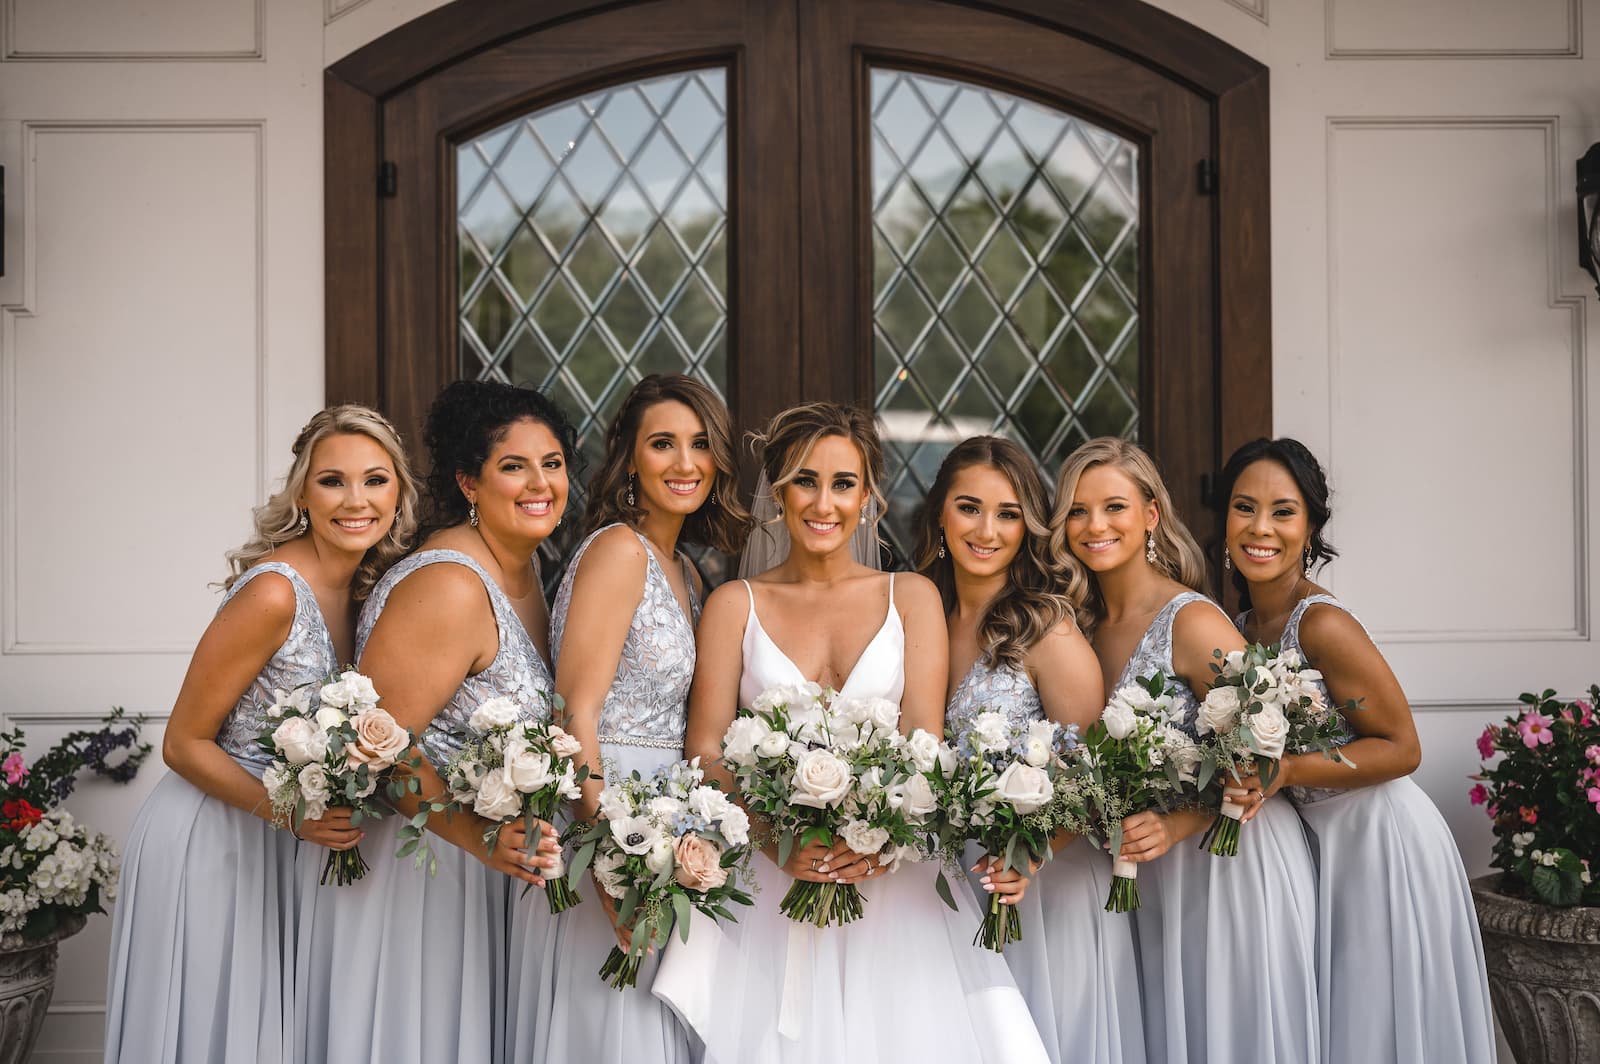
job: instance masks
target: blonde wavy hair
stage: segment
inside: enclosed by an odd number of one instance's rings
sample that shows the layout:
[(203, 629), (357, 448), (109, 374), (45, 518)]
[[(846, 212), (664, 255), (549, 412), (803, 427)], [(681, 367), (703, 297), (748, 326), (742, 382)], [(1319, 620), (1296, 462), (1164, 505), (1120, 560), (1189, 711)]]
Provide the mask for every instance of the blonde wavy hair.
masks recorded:
[(863, 459), (863, 483), (865, 497), (879, 514), (884, 513), (885, 501), (880, 488), (884, 463), (883, 448), (874, 415), (857, 406), (827, 401), (817, 401), (791, 407), (775, 415), (762, 432), (749, 434), (751, 445), (759, 450), (761, 464), (769, 482), (773, 499), (781, 513), (782, 490), (796, 478), (807, 455), (821, 439), (831, 436), (843, 437), (856, 445)]
[(1151, 565), (1158, 571), (1195, 591), (1209, 595), (1204, 554), (1178, 515), (1154, 460), (1138, 445), (1116, 437), (1100, 437), (1087, 441), (1070, 454), (1058, 474), (1055, 509), (1051, 521), (1051, 552), (1070, 598), (1087, 606), (1097, 622), (1105, 616), (1105, 605), (1096, 579), (1084, 565), (1066, 566), (1061, 559), (1075, 559), (1068, 542), (1066, 524), (1080, 478), (1088, 469), (1103, 465), (1114, 466), (1136, 483), (1146, 504), (1155, 504), (1159, 519), (1153, 533), (1157, 560)]
[(246, 570), (260, 562), (278, 546), (303, 535), (299, 525), (300, 509), (296, 501), (304, 490), (315, 445), (330, 436), (346, 434), (366, 435), (384, 448), (393, 464), (399, 487), (399, 500), (395, 520), (388, 534), (366, 552), (352, 581), (352, 594), (356, 600), (364, 600), (382, 574), (409, 550), (417, 525), (417, 486), (398, 433), (389, 421), (374, 410), (357, 404), (342, 404), (319, 410), (301, 430), (292, 447), (293, 461), (281, 489), (253, 511), (253, 533), (243, 546), (226, 554), (231, 573), (221, 584), (224, 590), (230, 588)]

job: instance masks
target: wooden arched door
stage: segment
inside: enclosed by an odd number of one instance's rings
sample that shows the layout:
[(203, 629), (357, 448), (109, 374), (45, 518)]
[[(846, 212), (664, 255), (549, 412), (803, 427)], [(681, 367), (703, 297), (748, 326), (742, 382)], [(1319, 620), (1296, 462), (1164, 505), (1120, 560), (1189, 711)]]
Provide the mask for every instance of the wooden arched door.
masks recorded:
[(457, 375), (491, 375), (547, 389), (582, 421), (585, 450), (597, 451), (603, 425), (631, 383), (650, 370), (687, 370), (720, 389), (744, 429), (803, 397), (869, 402), (886, 423), (892, 542), (950, 444), (977, 431), (1016, 437), (1051, 473), (1075, 444), (1098, 433), (1139, 437), (1162, 461), (1178, 506), (1201, 528), (1202, 479), (1229, 445), (1270, 429), (1265, 160), (1265, 71), (1219, 42), (1147, 6), (1046, 2), (977, 5), (916, 0), (667, 0), (650, 4), (543, 4), (539, 15), (461, 0), (394, 32), (331, 69), (328, 77), (329, 397), (374, 401), (413, 431), (435, 390)]

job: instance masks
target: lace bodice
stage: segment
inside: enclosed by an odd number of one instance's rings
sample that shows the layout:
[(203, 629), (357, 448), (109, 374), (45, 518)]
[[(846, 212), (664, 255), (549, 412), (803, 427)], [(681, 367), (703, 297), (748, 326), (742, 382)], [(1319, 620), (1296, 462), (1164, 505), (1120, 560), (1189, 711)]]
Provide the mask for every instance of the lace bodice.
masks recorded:
[(471, 557), (459, 551), (437, 549), (417, 552), (396, 563), (378, 582), (362, 611), (357, 630), (357, 655), (358, 661), (392, 590), (406, 577), (425, 566), (440, 563), (458, 564), (471, 570), (483, 581), (494, 612), (499, 640), (497, 655), (486, 669), (465, 678), (453, 696), (428, 725), (418, 744), (433, 766), (442, 771), (456, 752), (478, 735), (467, 724), (473, 712), (490, 697), (505, 696), (516, 702), (528, 720), (548, 718), (554, 686), (551, 673), (510, 602), (495, 580)]
[[(691, 615), (686, 617), (653, 550), (643, 536), (633, 529), (646, 550), (647, 566), (641, 601), (633, 613), (613, 681), (603, 703), (598, 728), (599, 742), (681, 750), (686, 727), (687, 699), (695, 667), (695, 629), (701, 608), (687, 559), (681, 560), (690, 597)], [(609, 525), (589, 535), (573, 555), (559, 589), (553, 611), (551, 645), (553, 659), (559, 664), (565, 621), (580, 560), (595, 538), (615, 525)]]
[(295, 590), (295, 614), (287, 637), (224, 720), (216, 737), (217, 744), (236, 760), (259, 776), (271, 759), (255, 742), (267, 728), (266, 710), (276, 701), (276, 690), (288, 691), (305, 683), (320, 681), (337, 670), (339, 664), (330, 634), (311, 587), (300, 574), (284, 562), (264, 562), (245, 570), (228, 590), (218, 610), (261, 573), (275, 573), (288, 579)]
[[(904, 629), (894, 602), (894, 576), (889, 575), (889, 601), (885, 620), (863, 651), (838, 691), (840, 695), (853, 698), (878, 697), (899, 704), (904, 691)], [(763, 691), (777, 685), (810, 682), (766, 633), (757, 615), (753, 591), (749, 581), (742, 581), (750, 597), (750, 608), (742, 641), (743, 661), (739, 690), (741, 706), (751, 706)]]
[(958, 684), (948, 700), (946, 714), (946, 729), (958, 744), (978, 713), (985, 710), (1003, 711), (1012, 725), (1024, 725), (1044, 718), (1042, 702), (1025, 669), (1018, 666), (994, 666), (982, 654)]
[(1191, 736), (1195, 736), (1200, 700), (1186, 682), (1175, 673), (1172, 657), (1173, 645), (1173, 630), (1176, 616), (1183, 607), (1193, 602), (1212, 602), (1206, 595), (1192, 591), (1178, 593), (1159, 611), (1146, 630), (1119, 676), (1116, 688), (1120, 688), (1138, 679), (1148, 677), (1159, 671), (1167, 676), (1174, 696), (1173, 711), (1181, 716), (1178, 725)]
[[(1309, 660), (1299, 638), (1299, 628), (1305, 613), (1312, 604), (1320, 603), (1329, 605), (1348, 613), (1352, 612), (1334, 597), (1322, 594), (1314, 594), (1303, 599), (1294, 607), (1285, 623), (1279, 642), (1280, 652), (1294, 650), (1304, 662)], [(1345, 793), (1345, 788), (1321, 788), (1290, 786), (1287, 790), (1292, 800), (1299, 804), (1307, 804)], [(1357, 738), (1340, 715), (1341, 735), (1334, 741), (1337, 746), (1344, 746)], [(1326, 702), (1331, 706), (1335, 703), (1324, 681), (1314, 681)]]

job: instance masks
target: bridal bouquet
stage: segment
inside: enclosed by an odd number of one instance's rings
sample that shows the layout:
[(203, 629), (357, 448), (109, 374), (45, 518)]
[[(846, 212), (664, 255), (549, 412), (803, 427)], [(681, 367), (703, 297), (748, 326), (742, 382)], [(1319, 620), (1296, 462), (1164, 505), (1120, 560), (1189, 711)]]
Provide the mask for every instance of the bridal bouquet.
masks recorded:
[[(976, 842), (987, 854), (1001, 857), (1002, 869), (1032, 869), (1052, 856), (1051, 837), (1061, 827), (1082, 834), (1088, 825), (1087, 807), (1068, 761), (1078, 745), (1078, 729), (1043, 719), (1014, 724), (1003, 711), (983, 710), (960, 735), (950, 735), (931, 771), (934, 796), (939, 811), (933, 844), (947, 866), (960, 867), (966, 842)], [(974, 943), (997, 952), (1022, 937), (1020, 915), (1015, 906), (1002, 905), (998, 894), (992, 896)], [(938, 891), (952, 909), (957, 908), (943, 869), (935, 878)]]
[[(580, 741), (549, 720), (525, 720), (516, 702), (501, 695), (487, 700), (472, 713), (467, 725), (482, 737), (465, 745), (449, 762), (445, 775), (453, 807), (470, 811), (492, 823), (483, 838), (492, 853), (502, 823), (520, 818), (524, 819), (530, 853), (539, 839), (536, 820), (553, 823), (564, 801), (580, 798), (580, 783), (590, 775), (588, 766), (573, 763), (581, 751)], [(581, 902), (559, 857), (556, 866), (543, 872), (549, 911), (555, 915)]]
[(1179, 720), (1167, 677), (1159, 672), (1118, 689), (1104, 710), (1101, 719), (1088, 729), (1076, 754), (1081, 769), (1088, 777), (1084, 787), (1091, 800), (1092, 834), (1107, 841), (1113, 857), (1113, 876), (1105, 911), (1128, 912), (1138, 908), (1137, 865), (1120, 857), (1123, 818), (1151, 808), (1168, 809), (1182, 802), (1196, 784), (1202, 753), (1197, 743), (1178, 726)]
[[(882, 698), (849, 699), (810, 683), (775, 687), (763, 692), (752, 707), (741, 709), (723, 739), (723, 754), (749, 810), (770, 822), (777, 841), (779, 865), (786, 863), (796, 845), (845, 843), (857, 854), (877, 854), (890, 871), (913, 854), (935, 808), (927, 775), (939, 741), (920, 729), (908, 739), (899, 732), (899, 706)], [(781, 902), (780, 911), (794, 920), (822, 926), (850, 923), (862, 914), (862, 899), (857, 885), (796, 880)]]
[[(1329, 707), (1317, 682), (1322, 674), (1304, 666), (1297, 652), (1276, 653), (1276, 649), (1255, 643), (1242, 651), (1213, 651), (1218, 661), (1211, 664), (1215, 680), (1200, 709), (1196, 731), (1206, 738), (1197, 783), (1203, 793), (1219, 769), (1235, 779), (1256, 774), (1269, 787), (1276, 777), (1284, 751), (1319, 750), (1330, 758), (1355, 767), (1335, 745), (1344, 732), (1339, 712)], [(1199, 844), (1217, 855), (1232, 856), (1238, 853), (1242, 808), (1223, 795), (1217, 817)]]
[(691, 908), (713, 918), (736, 921), (728, 904), (752, 905), (752, 897), (739, 887), (736, 871), (747, 878), (751, 853), (748, 814), (712, 784), (704, 784), (698, 758), (662, 767), (646, 779), (637, 774), (606, 786), (599, 798), (599, 817), (592, 824), (575, 824), (568, 834), (576, 839), (572, 876), (591, 866), (598, 885), (617, 902), (617, 920), (633, 927), (629, 950), (613, 946), (598, 974), (617, 990), (635, 986), (638, 970), (647, 948), (665, 947), (675, 921), (682, 939), (688, 941)]
[[(276, 691), (274, 703), (265, 711), (271, 727), (256, 742), (272, 759), (261, 776), (278, 822), (291, 824), (297, 832), (303, 821), (320, 819), (331, 806), (350, 806), (352, 827), (368, 819), (380, 819), (389, 811), (378, 796), (380, 787), (391, 801), (406, 794), (407, 782), (393, 771), (414, 744), (414, 736), (381, 707), (370, 679), (349, 669), (320, 683), (303, 684), (290, 691)], [(320, 882), (348, 885), (360, 879), (369, 868), (356, 846), (346, 851), (329, 851)]]

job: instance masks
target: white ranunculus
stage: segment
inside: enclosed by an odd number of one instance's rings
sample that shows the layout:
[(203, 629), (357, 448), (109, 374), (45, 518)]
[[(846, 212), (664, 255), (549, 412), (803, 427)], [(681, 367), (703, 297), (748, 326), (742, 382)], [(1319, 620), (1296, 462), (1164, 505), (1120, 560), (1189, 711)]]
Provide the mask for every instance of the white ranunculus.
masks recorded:
[(549, 749), (556, 757), (565, 758), (572, 758), (581, 753), (581, 743), (576, 737), (557, 727), (552, 726), (549, 730)]
[(757, 760), (755, 749), (756, 745), (770, 730), (761, 719), (749, 716), (739, 716), (730, 724), (723, 741), (723, 757), (731, 764), (741, 767), (753, 766)]
[(473, 806), (475, 812), (489, 821), (499, 821), (510, 819), (522, 810), (522, 795), (518, 792), (507, 768), (503, 767), (486, 773), (480, 782)]
[(1118, 740), (1124, 739), (1132, 733), (1137, 723), (1137, 716), (1131, 703), (1124, 693), (1126, 689), (1115, 694), (1102, 713), (1101, 720), (1111, 738)]
[(788, 734), (782, 731), (775, 731), (769, 730), (755, 743), (755, 753), (764, 758), (773, 758), (782, 756), (788, 748), (790, 741)]
[(686, 801), (689, 812), (708, 821), (714, 822), (721, 818), (733, 804), (725, 794), (717, 788), (710, 786), (697, 786), (690, 793)]
[(653, 873), (658, 875), (673, 868), (675, 849), (673, 836), (661, 834), (654, 841), (649, 851), (645, 856), (646, 867)]
[(848, 764), (827, 749), (808, 749), (797, 760), (792, 779), (793, 791), (791, 798), (792, 804), (816, 808), (834, 807), (841, 803), (851, 788), (852, 776)]
[(743, 808), (730, 802), (727, 809), (721, 813), (719, 820), (721, 833), (731, 846), (742, 846), (749, 842), (749, 820), (748, 815)]
[(505, 769), (512, 784), (520, 793), (529, 794), (539, 791), (557, 779), (552, 771), (552, 759), (548, 753), (536, 753), (524, 748), (513, 757), (508, 753)]
[(305, 818), (313, 820), (319, 819), (326, 811), (330, 796), (330, 785), (322, 766), (317, 763), (308, 763), (301, 768), (297, 776), (300, 793), (305, 803)]
[(1023, 753), (1023, 759), (1030, 767), (1041, 768), (1048, 763), (1052, 755), (1052, 747), (1050, 742), (1038, 735), (1028, 734), (1022, 739)]
[(840, 834), (844, 842), (855, 852), (861, 854), (874, 854), (880, 851), (890, 840), (889, 832), (884, 828), (872, 826), (861, 820), (849, 820), (843, 827)]
[(1038, 768), (1013, 760), (1002, 773), (996, 783), (997, 794), (1011, 805), (1019, 813), (1026, 815), (1036, 811), (1048, 803), (1053, 797), (1053, 786), (1047, 773)]
[(273, 731), (273, 743), (291, 764), (298, 765), (320, 760), (325, 756), (328, 744), (327, 735), (310, 719), (303, 717), (288, 717)]
[(326, 731), (339, 727), (349, 720), (348, 715), (338, 708), (324, 703), (316, 712), (314, 719), (318, 727)]
[(920, 772), (908, 778), (900, 787), (902, 800), (901, 811), (909, 817), (920, 818), (931, 814), (937, 806), (937, 802), (927, 777)]
[(1230, 686), (1216, 686), (1208, 692), (1200, 708), (1196, 727), (1200, 734), (1226, 733), (1234, 729), (1241, 706), (1237, 688)]
[(1288, 721), (1276, 705), (1268, 704), (1249, 718), (1249, 727), (1254, 739), (1258, 752), (1270, 758), (1280, 758), (1284, 751), (1289, 729)]
[(913, 731), (906, 741), (906, 752), (920, 773), (931, 771), (937, 761), (940, 740), (926, 730), (919, 728)]
[(629, 816), (610, 821), (611, 834), (621, 848), (629, 854), (642, 855), (650, 853), (663, 835), (646, 816)]
[(469, 718), (468, 725), (474, 732), (485, 733), (498, 728), (509, 727), (517, 722), (520, 715), (518, 706), (510, 697), (498, 696), (487, 700), (477, 707)]

